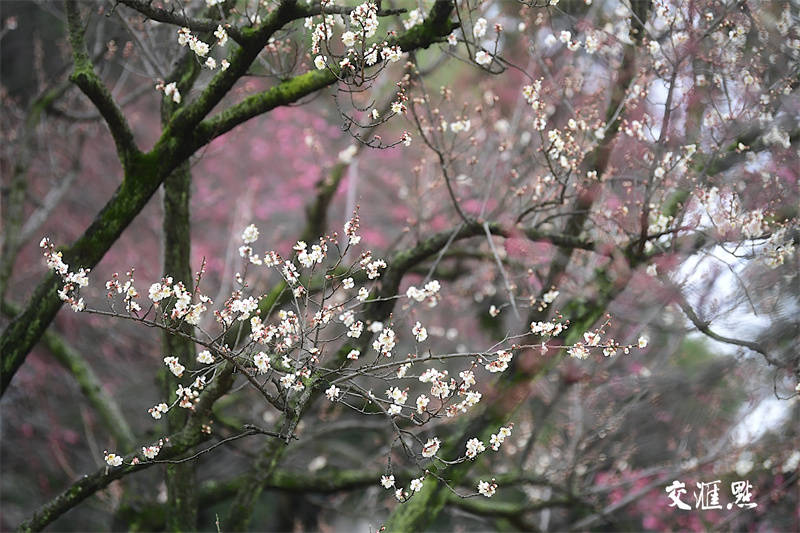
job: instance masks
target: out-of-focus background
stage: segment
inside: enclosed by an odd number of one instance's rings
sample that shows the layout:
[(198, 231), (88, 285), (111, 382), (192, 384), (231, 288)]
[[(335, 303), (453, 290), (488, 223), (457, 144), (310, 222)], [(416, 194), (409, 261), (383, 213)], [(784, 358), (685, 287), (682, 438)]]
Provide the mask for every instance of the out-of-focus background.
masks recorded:
[[(498, 492), (492, 499), (450, 497), (428, 530), (692, 530), (793, 531), (800, 530), (798, 360), (800, 282), (797, 251), (781, 254), (781, 265), (764, 264), (769, 235), (785, 224), (785, 249), (797, 241), (796, 218), (774, 215), (798, 206), (797, 81), (798, 3), (686, 5), (654, 2), (629, 98), (617, 112), (623, 117), (603, 178), (595, 181), (593, 218), (572, 237), (594, 241), (593, 248), (574, 251), (550, 309), (570, 321), (600, 304), (603, 311), (585, 329), (630, 346), (647, 337), (647, 347), (544, 364), (546, 350), (530, 349), (515, 355), (523, 365), (541, 367), (537, 377), (501, 396), (495, 376), (479, 370), (483, 402), (508, 402), (514, 434), (499, 452), (481, 455), (466, 480), (498, 478)], [(260, 230), (259, 246), (290, 257), (320, 183), (346, 162), (327, 214), (329, 231), (339, 231), (358, 205), (363, 248), (384, 259), (460, 222), (437, 157), (416, 130), (421, 124), (446, 156), (453, 193), (468, 216), (501, 223), (517, 232), (491, 242), (484, 237), (453, 243), (439, 259), (421, 263), (405, 276), (398, 294), (432, 276), (442, 283), (441, 300), (433, 309), (397, 303), (392, 319), (400, 324), (397, 354), (415, 351), (409, 328), (418, 320), (427, 326), (431, 353), (483, 351), (513, 332), (526, 331), (527, 299), (543, 292), (559, 248), (526, 237), (526, 227), (565, 232), (587, 159), (561, 182), (546, 132), (576, 119), (598, 126), (626, 61), (628, 2), (552, 2), (550, 7), (508, 2), (462, 2), (466, 36), (506, 59), (483, 70), (472, 60), (477, 49), (440, 43), (387, 69), (367, 95), (325, 90), (251, 120), (200, 149), (191, 159), (191, 260), (193, 271), (207, 263), (201, 287), (216, 302), (225, 302), (243, 265), (239, 252), (242, 229), (253, 222)], [(18, 246), (4, 256), (3, 328), (48, 271), (37, 244), (44, 235), (59, 247), (78, 239), (123, 179), (109, 130), (83, 94), (66, 80), (72, 67), (62, 5), (54, 2), (5, 1), (0, 4), (2, 71), (2, 233), (13, 230)], [(420, 462), (392, 448), (393, 430), (383, 417), (365, 416), (339, 404), (319, 400), (305, 415), (279, 469), (293, 483), (268, 482), (254, 509), (251, 529), (274, 531), (372, 531), (400, 505), (378, 482), (392, 457), (399, 484), (419, 475)], [(103, 453), (119, 444), (52, 344), (38, 343), (1, 399), (0, 528), (10, 531), (76, 479), (104, 466)], [(160, 94), (153, 88), (182, 54), (171, 25), (148, 23), (128, 7), (100, 1), (82, 4), (90, 55), (127, 117), (139, 146), (149, 150), (161, 134)], [(139, 444), (164, 436), (146, 410), (161, 400), (162, 349), (158, 332), (131, 321), (62, 309), (48, 331), (89, 365)], [(53, 532), (164, 527), (164, 467), (157, 466), (112, 484), (53, 522)], [(140, 293), (162, 277), (162, 192), (158, 191), (91, 273), (92, 284), (81, 293), (93, 308), (106, 308), (103, 280), (132, 268)], [(262, 443), (248, 437), (197, 458), (200, 530), (211, 530), (228, 509), (238, 480), (256, 462)], [(409, 130), (413, 144), (385, 149), (357, 148), (344, 116), (389, 103), (408, 59), (428, 72), (406, 90), (416, 110), (378, 127), (387, 144)], [(285, 70), (307, 63), (308, 35), (300, 20), (224, 100), (219, 109), (278, 82)], [(631, 261), (645, 190), (653, 211), (666, 213), (671, 193), (681, 186), (690, 192), (680, 215), (651, 222), (669, 236), (711, 235), (703, 247), (673, 249), (653, 238), (666, 251), (651, 261)], [(215, 405), (212, 443), (233, 434), (246, 422), (269, 426), (280, 413), (241, 383)], [(540, 131), (522, 88), (539, 79), (548, 128)], [(697, 483), (719, 481), (722, 509), (702, 510), (696, 501)], [(668, 90), (676, 35), (696, 47), (670, 80), (681, 89)], [(758, 209), (766, 213), (761, 242), (742, 235), (740, 223)], [(675, 153), (663, 180), (641, 181), (651, 160)], [(576, 134), (570, 157), (583, 157), (599, 142), (591, 129)], [(675, 480), (686, 483), (688, 511), (673, 508), (665, 488)], [(752, 485), (752, 509), (737, 506), (730, 485), (744, 479)], [(668, 91), (675, 115), (665, 144), (658, 135)], [(706, 10), (719, 25), (720, 42), (699, 39)], [(731, 65), (748, 66), (760, 87), (737, 85)], [(267, 292), (278, 277), (262, 273), (248, 278), (253, 292)], [(695, 144), (705, 164), (678, 164), (688, 144)], [(460, 422), (440, 419), (435, 432), (456, 438)], [(24, 171), (23, 204), (13, 204), (13, 178)], [(483, 41), (470, 29), (479, 16), (490, 21)], [(750, 105), (771, 116), (759, 124), (743, 111)], [(160, 2), (195, 13), (204, 2)], [(786, 142), (761, 142), (775, 128), (787, 132)], [(586, 36), (592, 32), (601, 43), (597, 53), (586, 53)], [(521, 320), (509, 304), (509, 282), (519, 298)], [(440, 365), (456, 377), (465, 364), (458, 359)], [(693, 13), (681, 22), (663, 22), (681, 8)], [(746, 31), (744, 45), (730, 44), (728, 33)], [(737, 159), (712, 167), (730, 146)], [(53, 102), (36, 97), (63, 85)], [(451, 124), (466, 120), (469, 129), (460, 134)], [(382, 2), (412, 10), (417, 2)], [(735, 146), (744, 131), (752, 142)], [(646, 42), (660, 42), (660, 57)], [(779, 27), (788, 9), (789, 30)], [(22, 224), (9, 225), (17, 209)], [(494, 23), (504, 26), (496, 42)]]

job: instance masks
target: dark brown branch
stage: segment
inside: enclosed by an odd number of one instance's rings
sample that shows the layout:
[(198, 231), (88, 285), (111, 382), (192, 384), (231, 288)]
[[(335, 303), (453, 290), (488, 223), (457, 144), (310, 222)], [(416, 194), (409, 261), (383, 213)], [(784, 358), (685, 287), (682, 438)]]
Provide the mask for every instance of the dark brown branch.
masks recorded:
[[(138, 12), (147, 18), (155, 21), (188, 28), (195, 32), (213, 32), (222, 23), (218, 20), (202, 17), (196, 18), (188, 17), (182, 12), (178, 12), (174, 9), (168, 9), (152, 6), (152, 0), (117, 0), (122, 4)], [(240, 44), (244, 43), (245, 39), (239, 29), (231, 25), (226, 25), (225, 29), (229, 36), (235, 41)]]

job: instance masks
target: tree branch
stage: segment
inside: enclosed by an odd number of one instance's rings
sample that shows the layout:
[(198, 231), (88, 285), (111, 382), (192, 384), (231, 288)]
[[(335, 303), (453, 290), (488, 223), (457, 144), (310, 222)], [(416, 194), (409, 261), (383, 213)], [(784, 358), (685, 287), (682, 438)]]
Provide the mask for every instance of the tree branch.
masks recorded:
[[(173, 9), (166, 9), (158, 7), (154, 7), (151, 0), (117, 0), (122, 4), (138, 12), (148, 18), (155, 21), (174, 25), (182, 27), (186, 27), (195, 32), (213, 32), (222, 23), (218, 20), (203, 17), (197, 18), (188, 17), (182, 12), (177, 12)], [(232, 25), (227, 25), (225, 28), (229, 36), (235, 41), (240, 44), (245, 44), (245, 39), (240, 30)]]
[(785, 368), (785, 366), (769, 355), (768, 351), (759, 343), (724, 336), (715, 332), (710, 329), (710, 322), (704, 321), (697, 315), (681, 292), (676, 287), (677, 297), (677, 302), (683, 311), (696, 328), (708, 337), (720, 342), (747, 348), (758, 353), (764, 357), (768, 364), (781, 368)]
[[(259, 42), (266, 42), (271, 34), (298, 12), (296, 6), (276, 9), (255, 35), (259, 36), (253, 47), (239, 48), (229, 69), (217, 75), (198, 99), (175, 113), (151, 152), (144, 154), (134, 151), (124, 166), (125, 176), (121, 185), (84, 234), (70, 247), (63, 250), (64, 261), (72, 267), (92, 268), (96, 265), (120, 234), (140, 211), (167, 176), (201, 146), (196, 140), (203, 137), (207, 143), (212, 138), (207, 135), (215, 127), (198, 127), (199, 122), (221, 99), (246, 70), (260, 51)], [(0, 339), (0, 356), (2, 360), (1, 393), (5, 392), (15, 373), (33, 346), (53, 319), (62, 304), (57, 293), (60, 287), (60, 277), (50, 272), (36, 289), (22, 314), (7, 327)], [(294, 102), (333, 82), (336, 78), (315, 78), (321, 71), (302, 75), (280, 84), (257, 96), (260, 113)], [(452, 5), (449, 0), (437, 0), (428, 21), (413, 28), (397, 39), (404, 46), (429, 46), (445, 28), (453, 27), (446, 17)], [(114, 101), (102, 98), (104, 86), (91, 82), (90, 86), (112, 118), (120, 110), (107, 106)], [(92, 69), (85, 66), (86, 60), (85, 53), (78, 56), (84, 63), (81, 76), (90, 81), (97, 78)], [(84, 41), (79, 26), (73, 33), (79, 45)], [(77, 9), (72, 9), (73, 22), (79, 24)], [(70, 5), (75, 6), (75, 0), (70, 0)], [(197, 133), (205, 132), (206, 137)]]
[[(194, 291), (191, 264), (191, 240), (190, 207), (191, 172), (187, 161), (176, 169), (164, 182), (163, 254), (164, 258), (164, 275), (172, 276), (176, 283), (181, 281), (189, 292)], [(168, 529), (172, 531), (190, 531), (196, 529), (198, 511), (194, 462), (166, 466), (166, 479), (168, 500), (171, 511), (168, 516)], [(162, 352), (178, 357), (180, 363), (190, 370), (195, 367), (195, 343), (188, 338), (164, 331), (162, 335)], [(165, 394), (171, 404), (177, 400), (175, 390), (179, 383), (178, 378), (162, 367), (161, 373)], [(177, 431), (186, 421), (186, 412), (182, 409), (173, 409), (166, 415), (169, 432)], [(191, 336), (195, 329), (184, 321), (179, 326), (181, 332)]]
[[(20, 524), (17, 531), (39, 531), (57, 518), (77, 505), (86, 498), (109, 485), (110, 483), (127, 475), (150, 467), (158, 463), (150, 461), (140, 453), (126, 455), (123, 467), (104, 467), (92, 474), (83, 477), (53, 499), (39, 508), (31, 518)], [(234, 381), (233, 366), (226, 362), (220, 369), (214, 379), (202, 392), (184, 427), (180, 432), (169, 437), (167, 444), (163, 447), (158, 456), (160, 460), (178, 457), (208, 437), (202, 427), (210, 414), (213, 403), (229, 390)], [(130, 464), (135, 457), (139, 460), (139, 464)]]
[[(134, 435), (121, 409), (112, 395), (106, 392), (101, 381), (94, 372), (92, 368), (82, 355), (65, 341), (60, 335), (47, 331), (42, 337), (42, 342), (57, 362), (69, 372), (75, 380), (84, 396), (113, 436), (121, 450), (127, 453), (132, 451), (135, 442)], [(7, 301), (2, 303), (2, 312), (8, 316), (15, 316), (19, 311), (19, 307)]]
[(76, 0), (66, 0), (65, 5), (68, 25), (69, 39), (73, 52), (74, 68), (70, 80), (77, 85), (92, 102), (106, 121), (116, 146), (123, 168), (127, 168), (132, 158), (140, 152), (135, 142), (133, 134), (123, 114), (105, 85), (95, 72), (92, 62), (88, 54), (84, 37), (84, 29)]
[[(374, 301), (364, 309), (364, 320), (380, 321), (388, 317), (394, 306), (396, 299), (386, 297), (397, 293), (400, 283), (405, 273), (421, 262), (433, 256), (452, 239), (462, 239), (483, 235), (484, 227), (477, 223), (469, 226), (462, 225), (453, 238), (453, 230), (440, 232), (420, 243), (411, 249), (399, 252), (389, 261), (389, 265), (382, 276), (382, 283)], [(247, 474), (231, 507), (225, 529), (235, 531), (246, 529), (254, 506), (260, 494), (264, 484), (276, 470), (287, 448), (275, 441), (268, 443), (260, 453), (259, 458)], [(300, 420), (320, 394), (324, 379), (320, 373), (314, 373), (300, 397), (284, 411), (275, 426), (277, 432), (285, 435), (293, 433)], [(353, 344), (346, 344), (338, 351), (332, 364), (335, 366), (348, 364), (347, 355), (352, 348), (364, 351), (371, 341), (371, 335), (365, 334)], [(497, 232), (497, 225), (489, 227)]]
[[(338, 78), (333, 71), (327, 69), (307, 72), (268, 90), (248, 97), (219, 114), (200, 123), (194, 133), (194, 146), (199, 147), (240, 124), (281, 104), (275, 103), (288, 99), (292, 101), (298, 100), (297, 94), (305, 95), (314, 92), (335, 82)], [(455, 26), (449, 19), (453, 3), (449, 0), (437, 0), (425, 22), (418, 24), (398, 37), (389, 40), (390, 44), (398, 45), (405, 51), (428, 47), (432, 44), (441, 40), (449, 34)], [(286, 13), (281, 15), (282, 9), (276, 10), (271, 16), (277, 20), (273, 23), (265, 23), (259, 33), (268, 31), (269, 36), (273, 32), (272, 28), (278, 24), (284, 24), (282, 17), (290, 19), (295, 15), (286, 7)], [(235, 57), (228, 71), (234, 68)]]

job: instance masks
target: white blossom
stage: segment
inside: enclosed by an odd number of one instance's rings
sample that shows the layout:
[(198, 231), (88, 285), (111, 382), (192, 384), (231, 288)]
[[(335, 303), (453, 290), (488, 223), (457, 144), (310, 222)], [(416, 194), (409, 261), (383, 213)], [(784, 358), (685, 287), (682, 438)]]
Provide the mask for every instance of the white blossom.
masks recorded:
[(475, 62), (480, 65), (485, 66), (492, 62), (492, 56), (485, 51), (481, 50), (476, 53), (475, 58)]
[(491, 482), (481, 480), (478, 484), (478, 492), (482, 495), (488, 498), (494, 495), (496, 491), (497, 486), (493, 479)]
[(426, 458), (433, 457), (438, 451), (442, 442), (439, 439), (434, 437), (434, 438), (428, 440), (423, 447), (422, 452), (422, 456)]
[(210, 364), (214, 363), (214, 358), (209, 350), (204, 350), (197, 354), (197, 361), (202, 364)]
[(474, 24), (473, 29), (473, 34), (475, 38), (480, 38), (485, 35), (487, 26), (487, 22), (485, 18), (478, 18)]
[(334, 400), (339, 397), (341, 391), (340, 388), (334, 385), (331, 385), (325, 392), (326, 397), (331, 401), (335, 401)]
[(477, 455), (485, 450), (485, 446), (482, 441), (476, 438), (472, 438), (467, 441), (466, 446), (466, 457), (470, 459), (474, 459)]
[(123, 462), (123, 457), (118, 455), (114, 453), (110, 453), (107, 451), (104, 452), (104, 459), (108, 466), (116, 467), (121, 466)]

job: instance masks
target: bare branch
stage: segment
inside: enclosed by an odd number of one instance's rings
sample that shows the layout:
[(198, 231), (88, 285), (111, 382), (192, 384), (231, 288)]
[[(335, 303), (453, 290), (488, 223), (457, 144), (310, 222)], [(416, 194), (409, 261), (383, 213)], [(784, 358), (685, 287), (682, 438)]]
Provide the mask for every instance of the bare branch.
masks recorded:
[(69, 38), (73, 51), (74, 69), (70, 78), (94, 104), (105, 120), (116, 145), (117, 151), (123, 168), (127, 168), (132, 158), (140, 153), (134, 139), (133, 133), (123, 114), (105, 85), (95, 72), (92, 62), (89, 56), (84, 38), (84, 29), (76, 0), (67, 0), (65, 4), (68, 24)]
[(697, 315), (681, 292), (676, 289), (677, 295), (678, 303), (683, 311), (696, 328), (701, 332), (710, 338), (723, 343), (744, 347), (761, 354), (769, 364), (781, 368), (786, 367), (769, 355), (768, 351), (759, 343), (724, 336), (715, 332), (710, 329), (710, 322), (704, 321)]
[[(61, 366), (69, 372), (75, 380), (84, 396), (108, 429), (116, 441), (120, 449), (127, 453), (132, 451), (135, 440), (133, 432), (129, 425), (123, 412), (117, 403), (114, 397), (106, 392), (101, 379), (96, 375), (84, 356), (67, 343), (62, 337), (55, 333), (47, 331), (42, 337), (43, 344)], [(8, 316), (14, 316), (19, 312), (19, 308), (10, 302), (5, 301), (2, 305), (2, 312)]]

